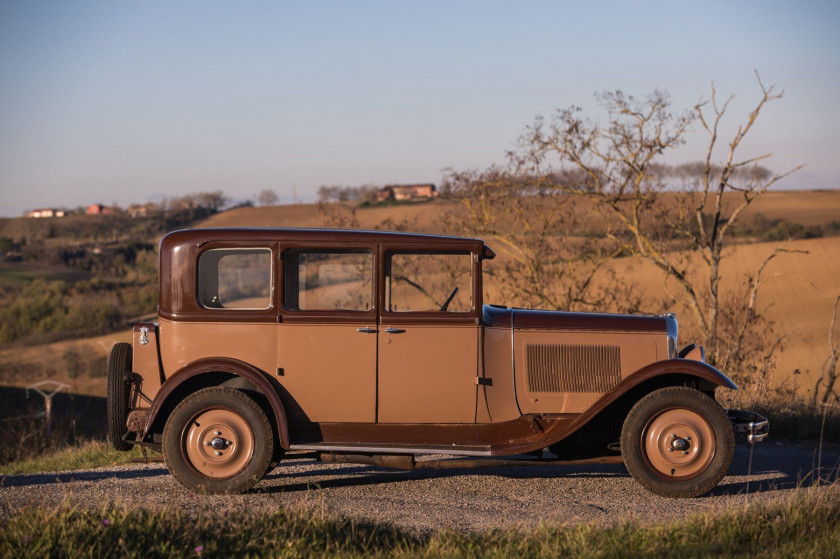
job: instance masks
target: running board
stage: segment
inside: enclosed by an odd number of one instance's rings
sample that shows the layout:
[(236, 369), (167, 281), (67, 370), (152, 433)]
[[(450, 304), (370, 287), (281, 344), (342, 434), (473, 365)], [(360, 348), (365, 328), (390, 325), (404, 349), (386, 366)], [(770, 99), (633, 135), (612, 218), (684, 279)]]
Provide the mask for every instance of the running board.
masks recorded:
[(318, 460), (325, 463), (340, 464), (362, 464), (402, 470), (425, 469), (439, 470), (461, 468), (482, 468), (517, 466), (566, 466), (602, 464), (614, 464), (623, 462), (622, 456), (618, 455), (593, 457), (584, 459), (566, 460), (516, 458), (502, 459), (441, 459), (417, 461), (413, 455), (373, 455), (351, 454), (319, 453)]
[(470, 456), (491, 456), (492, 452), (489, 446), (432, 446), (386, 445), (369, 444), (335, 443), (308, 443), (304, 444), (290, 444), (290, 450), (308, 450), (324, 452), (348, 452), (357, 453), (421, 455), (436, 454)]

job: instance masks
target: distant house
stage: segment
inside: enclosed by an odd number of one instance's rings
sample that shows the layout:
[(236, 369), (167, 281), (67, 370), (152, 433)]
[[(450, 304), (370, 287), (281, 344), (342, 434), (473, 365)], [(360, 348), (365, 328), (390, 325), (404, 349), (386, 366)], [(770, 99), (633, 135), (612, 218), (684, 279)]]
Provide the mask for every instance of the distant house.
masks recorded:
[(48, 208), (43, 208), (41, 209), (36, 209), (28, 213), (26, 217), (35, 218), (42, 218), (61, 217), (65, 217), (65, 211), (60, 209)]
[(376, 193), (376, 202), (395, 201), (407, 201), (429, 199), (435, 198), (439, 195), (435, 185), (431, 183), (426, 183), (422, 184), (392, 185), (387, 185)]
[(133, 218), (149, 217), (158, 213), (159, 209), (158, 205), (152, 202), (144, 204), (133, 204), (128, 207), (127, 212)]
[(97, 203), (98, 204), (92, 204), (87, 207), (86, 212), (87, 215), (111, 215), (117, 213), (118, 208), (105, 206)]

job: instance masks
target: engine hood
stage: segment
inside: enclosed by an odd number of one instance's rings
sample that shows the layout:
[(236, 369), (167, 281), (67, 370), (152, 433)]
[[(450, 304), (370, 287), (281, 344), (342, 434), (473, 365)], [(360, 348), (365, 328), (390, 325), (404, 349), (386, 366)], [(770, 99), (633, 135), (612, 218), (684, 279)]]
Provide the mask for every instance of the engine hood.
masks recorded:
[(579, 330), (639, 332), (662, 332), (676, 337), (676, 321), (671, 315), (661, 316), (630, 315), (597, 313), (584, 313), (510, 308), (485, 305), (483, 309), (483, 324), (492, 327), (512, 327), (516, 329)]

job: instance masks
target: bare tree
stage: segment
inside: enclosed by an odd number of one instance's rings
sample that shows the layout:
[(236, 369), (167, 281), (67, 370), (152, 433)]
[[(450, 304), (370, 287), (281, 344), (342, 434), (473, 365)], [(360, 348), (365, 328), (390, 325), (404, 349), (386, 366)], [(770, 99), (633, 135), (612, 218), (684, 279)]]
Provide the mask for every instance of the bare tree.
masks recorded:
[(359, 229), (361, 224), (357, 216), (357, 208), (337, 203), (328, 203), (320, 200), (317, 204), (317, 210), (321, 219), (322, 225), (325, 227), (343, 229)]
[(278, 197), (274, 190), (270, 189), (263, 189), (258, 196), (258, 202), (260, 206), (272, 206), (276, 205), (278, 201)]
[[(539, 117), (520, 138), (520, 151), (511, 155), (517, 164), (549, 187), (589, 199), (609, 213), (626, 241), (626, 248), (653, 264), (678, 285), (678, 300), (689, 309), (710, 361), (719, 365), (732, 359), (752, 324), (724, 325), (721, 316), (720, 265), (734, 225), (747, 207), (759, 196), (800, 167), (776, 175), (757, 165), (769, 155), (739, 159), (735, 156), (766, 104), (783, 96), (766, 86), (758, 79), (762, 95), (729, 142), (723, 162), (713, 162), (722, 142), (718, 133), (733, 97), (720, 104), (713, 85), (710, 99), (701, 99), (692, 109), (674, 115), (668, 95), (658, 90), (641, 99), (616, 91), (597, 96), (608, 116), (606, 126), (582, 117), (578, 106), (560, 110), (548, 121)], [(708, 135), (708, 147), (702, 164), (686, 171), (683, 189), (677, 190), (668, 182), (658, 158), (683, 144), (686, 131), (696, 121)], [(779, 249), (770, 254), (752, 278), (737, 312), (755, 320), (761, 312), (756, 306), (756, 296), (766, 264), (787, 249)]]
[(577, 200), (545, 185), (539, 178), (521, 174), (516, 168), (492, 168), (484, 172), (468, 172), (452, 173), (447, 177), (447, 195), (458, 203), (442, 213), (441, 220), (449, 232), (460, 235), (492, 237), (497, 241), (500, 257), (487, 265), (488, 284), (497, 285), (505, 301), (522, 307), (538, 307), (559, 310), (637, 310), (640, 302), (632, 281), (619, 282), (608, 262), (620, 252), (621, 248), (611, 234), (596, 217), (597, 208), (587, 207), (589, 216)]
[(840, 400), (840, 395), (836, 392), (835, 384), (840, 374), (840, 342), (835, 342), (834, 336), (834, 332), (837, 321), (838, 309), (838, 304), (840, 304), (840, 295), (834, 301), (832, 320), (829, 327), (828, 340), (829, 354), (824, 363), (821, 375), (816, 382), (813, 395), (813, 401), (815, 405), (819, 401), (826, 405), (832, 397), (836, 403)]
[(191, 195), (195, 201), (196, 207), (204, 208), (214, 213), (220, 211), (228, 204), (229, 200), (220, 189), (215, 191), (199, 192)]

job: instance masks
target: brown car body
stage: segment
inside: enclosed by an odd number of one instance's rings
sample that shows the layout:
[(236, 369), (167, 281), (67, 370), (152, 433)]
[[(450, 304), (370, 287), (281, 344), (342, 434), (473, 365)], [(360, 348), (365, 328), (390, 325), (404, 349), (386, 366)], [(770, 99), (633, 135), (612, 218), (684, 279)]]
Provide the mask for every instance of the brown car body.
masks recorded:
[[(112, 437), (121, 436), (117, 447), (138, 444), (165, 450), (164, 428), (177, 406), (192, 394), (210, 387), (225, 387), (252, 395), (271, 425), (274, 461), (291, 451), (316, 452), (324, 460), (395, 464), (414, 464), (413, 456), (435, 454), (488, 457), (530, 454), (530, 459), (546, 459), (548, 448), (553, 459), (597, 458), (622, 460), (618, 442), (626, 415), (646, 396), (663, 388), (680, 387), (713, 398), (716, 387), (737, 388), (723, 373), (703, 362), (702, 349), (690, 347), (677, 354), (677, 322), (673, 316), (637, 316), (540, 311), (492, 306), (483, 304), (482, 263), (496, 255), (482, 240), (402, 233), (295, 229), (199, 229), (173, 232), (161, 239), (159, 321), (134, 325), (128, 366), (112, 362), (111, 376), (123, 374), (109, 386), (109, 405), (125, 384), (128, 405), (116, 408)], [(243, 275), (251, 277), (261, 296), (230, 306), (219, 302), (217, 283), (242, 281)], [(747, 412), (730, 412), (730, 421), (759, 441), (766, 433), (766, 421)], [(302, 301), (328, 300), (332, 289), (364, 302), (356, 308), (303, 308)], [(433, 300), (431, 283), (447, 291), (456, 276), (458, 284), (441, 310), (419, 300)], [(257, 273), (249, 268), (223, 268), (219, 262), (232, 254), (270, 268)], [(214, 470), (198, 469), (210, 485), (186, 480), (188, 487), (213, 491)], [(183, 442), (179, 448), (189, 464), (190, 455)], [(460, 266), (457, 277), (449, 268), (450, 261)], [(404, 300), (424, 308), (406, 310)], [(438, 270), (426, 264), (444, 262)]]

